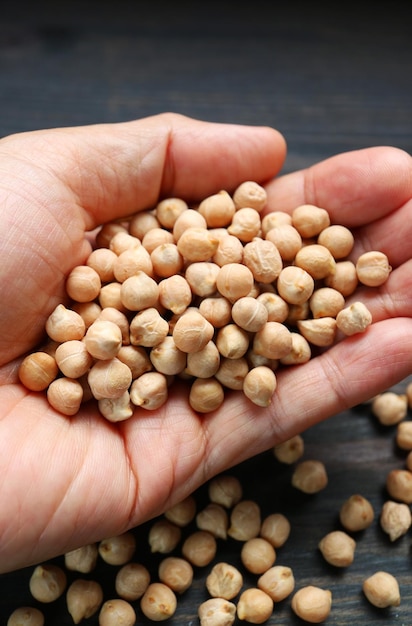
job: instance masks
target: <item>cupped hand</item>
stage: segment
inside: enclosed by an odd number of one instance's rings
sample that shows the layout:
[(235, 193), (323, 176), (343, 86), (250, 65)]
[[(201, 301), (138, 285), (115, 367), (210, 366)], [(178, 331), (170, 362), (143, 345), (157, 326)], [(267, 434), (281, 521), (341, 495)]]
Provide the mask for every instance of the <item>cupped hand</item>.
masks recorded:
[[(78, 546), (117, 534), (158, 514), (193, 491), (210, 477), (327, 417), (370, 396), (411, 373), (412, 326), (410, 316), (412, 302), (411, 227), (412, 157), (395, 148), (373, 148), (334, 157), (309, 169), (274, 179), (282, 167), (286, 147), (283, 139), (274, 129), (211, 124), (169, 114), (123, 124), (43, 131), (13, 136), (0, 141), (0, 287), (2, 332), (0, 342), (0, 462), (2, 477), (0, 489), (0, 572), (39, 562)], [(256, 408), (240, 394), (229, 394), (222, 409), (202, 417), (189, 410), (185, 390), (174, 385), (168, 403), (156, 412), (137, 410), (130, 420), (111, 425), (89, 406), (71, 419), (52, 411), (43, 394), (28, 393), (17, 381), (17, 367), (23, 354), (33, 349), (41, 337), (47, 316), (64, 297), (65, 278), (73, 266), (83, 263), (91, 248), (86, 234), (100, 224), (154, 205), (160, 197), (175, 195), (194, 202), (222, 188), (232, 190), (245, 179), (267, 184), (270, 207), (290, 210), (305, 202), (321, 205), (331, 213), (332, 220), (350, 226), (357, 234), (356, 254), (367, 249), (379, 249), (388, 254), (393, 270), (385, 286), (366, 294), (376, 322), (361, 336), (348, 338), (306, 364), (278, 373), (278, 389), (269, 409)]]

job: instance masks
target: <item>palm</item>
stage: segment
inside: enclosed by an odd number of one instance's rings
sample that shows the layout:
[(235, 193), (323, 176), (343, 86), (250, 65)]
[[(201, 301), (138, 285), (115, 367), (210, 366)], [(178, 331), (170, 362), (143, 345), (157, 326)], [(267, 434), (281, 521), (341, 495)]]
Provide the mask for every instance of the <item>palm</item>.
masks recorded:
[[(363, 337), (346, 340), (304, 366), (279, 372), (277, 394), (269, 410), (255, 408), (241, 394), (229, 393), (224, 408), (202, 418), (189, 409), (185, 390), (174, 386), (168, 404), (157, 412), (138, 410), (132, 419), (115, 425), (107, 422), (89, 405), (72, 419), (53, 412), (42, 395), (28, 393), (16, 382), (17, 360), (39, 340), (47, 315), (63, 297), (65, 276), (74, 265), (83, 262), (90, 248), (83, 234), (102, 222), (154, 204), (159, 195), (172, 194), (198, 199), (222, 187), (230, 188), (245, 178), (265, 181), (276, 174), (283, 159), (283, 142), (269, 133), (265, 142), (251, 142), (254, 133), (238, 136), (239, 154), (233, 156), (223, 175), (217, 167), (205, 182), (191, 176), (204, 163), (186, 163), (193, 147), (188, 122), (165, 118), (149, 120), (143, 128), (143, 141), (139, 137), (140, 126), (122, 128), (110, 137), (100, 130), (51, 136), (66, 167), (56, 172), (48, 144), (43, 165), (20, 163), (12, 141), (11, 154), (31, 186), (15, 186), (16, 178), (5, 179), (12, 196), (19, 237), (2, 241), (5, 262), (0, 277), (1, 297), (10, 304), (1, 314), (3, 326), (10, 330), (0, 338), (0, 381), (2, 482), (0, 523), (5, 567), (17, 567), (124, 530), (164, 510), (213, 475), (328, 416), (371, 395), (410, 373), (412, 276), (409, 246), (410, 228), (411, 167), (406, 155), (397, 151), (378, 151), (369, 178), (364, 174), (372, 155), (368, 152), (321, 164), (308, 173), (298, 173), (277, 179), (268, 186), (271, 206), (289, 209), (306, 201), (330, 209), (336, 220), (358, 229), (358, 246), (385, 250), (394, 268), (387, 285), (368, 299), (376, 322)], [(192, 141), (204, 137), (206, 161), (218, 160), (205, 127), (192, 122)], [(172, 120), (181, 141), (170, 142)], [(211, 130), (216, 146), (228, 143)], [(173, 165), (164, 160), (173, 145)], [(156, 123), (165, 136), (162, 143), (156, 135)], [(16, 245), (17, 238), (25, 243), (23, 250)], [(388, 164), (397, 169), (395, 176), (388, 169)], [(140, 158), (145, 167), (136, 168)]]

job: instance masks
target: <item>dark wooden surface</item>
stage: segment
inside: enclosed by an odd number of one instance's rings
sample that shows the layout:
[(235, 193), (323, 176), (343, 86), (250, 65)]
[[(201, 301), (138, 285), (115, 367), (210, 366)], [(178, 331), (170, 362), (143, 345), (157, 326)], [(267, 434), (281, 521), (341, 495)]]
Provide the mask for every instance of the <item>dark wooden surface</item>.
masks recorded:
[[(340, 4), (333, 9), (325, 3), (293, 2), (282, 4), (260, 1), (249, 4), (206, 2), (67, 2), (4, 2), (0, 6), (0, 135), (41, 128), (126, 120), (171, 110), (207, 120), (271, 125), (283, 132), (290, 146), (284, 172), (304, 167), (338, 152), (385, 143), (412, 151), (412, 49), (407, 2)], [(259, 501), (263, 514), (280, 511), (289, 517), (293, 529), (288, 543), (278, 551), (277, 563), (292, 566), (298, 587), (313, 583), (333, 590), (333, 610), (327, 624), (378, 624), (405, 626), (412, 624), (412, 607), (410, 534), (392, 545), (380, 529), (378, 515), (386, 495), (384, 485), (388, 470), (404, 465), (404, 457), (394, 445), (394, 429), (378, 427), (367, 405), (334, 417), (304, 433), (305, 457), (323, 460), (330, 478), (327, 488), (315, 496), (304, 496), (290, 486), (291, 467), (278, 464), (271, 451), (232, 469), (242, 480), (245, 496)], [(374, 525), (359, 536), (355, 563), (343, 572), (326, 565), (316, 547), (322, 535), (338, 526), (338, 509), (351, 493), (362, 493), (376, 508)], [(402, 601), (400, 607), (382, 611), (369, 606), (361, 591), (362, 579), (380, 568), (394, 573), (400, 582)], [(35, 604), (27, 591), (31, 568), (0, 576), (0, 625), (6, 624), (10, 612), (21, 604)], [(168, 624), (193, 626), (197, 623), (197, 605), (207, 597), (204, 584), (206, 570), (197, 570), (193, 587), (179, 599), (177, 612)], [(64, 626), (72, 623), (62, 598), (44, 609), (46, 625)], [(136, 530), (139, 546), (135, 557), (150, 566), (154, 579), (159, 558), (149, 555), (146, 540), (148, 525)], [(287, 600), (277, 605), (267, 624), (300, 625)], [(103, 583), (107, 597), (113, 596), (114, 568), (100, 563), (94, 575)], [(239, 564), (239, 544), (220, 541), (218, 559)], [(205, 490), (198, 492), (199, 507), (205, 500)], [(137, 603), (138, 624), (150, 623), (141, 616)], [(98, 624), (96, 616), (82, 623)], [(246, 584), (253, 584), (253, 576), (246, 576)]]

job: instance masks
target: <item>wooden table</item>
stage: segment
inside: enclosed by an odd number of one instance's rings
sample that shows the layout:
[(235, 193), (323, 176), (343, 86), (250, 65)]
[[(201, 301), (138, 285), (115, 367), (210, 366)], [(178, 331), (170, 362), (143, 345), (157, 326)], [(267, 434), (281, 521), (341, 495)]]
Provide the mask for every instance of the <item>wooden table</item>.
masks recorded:
[[(259, 1), (247, 6), (213, 2), (89, 2), (6, 2), (2, 6), (0, 28), (0, 136), (38, 128), (121, 121), (170, 110), (207, 120), (271, 125), (283, 132), (290, 146), (284, 172), (304, 167), (338, 152), (387, 143), (412, 151), (412, 48), (406, 2), (359, 4), (354, 8), (339, 4), (332, 13), (322, 3), (290, 2), (286, 6)], [(292, 468), (276, 461), (271, 450), (233, 469), (242, 481), (245, 496), (260, 502), (262, 513), (283, 512), (291, 522), (292, 532), (287, 544), (278, 550), (277, 563), (292, 566), (298, 587), (311, 583), (333, 590), (333, 609), (329, 625), (359, 624), (412, 625), (412, 591), (410, 583), (410, 534), (392, 544), (379, 527), (379, 513), (386, 496), (384, 485), (388, 470), (404, 465), (404, 456), (394, 446), (394, 429), (379, 427), (366, 404), (334, 417), (304, 433), (305, 457), (324, 461), (330, 484), (316, 496), (306, 496), (290, 486)], [(377, 514), (373, 525), (359, 536), (354, 565), (341, 571), (324, 563), (316, 544), (325, 533), (339, 527), (338, 510), (351, 493), (362, 493), (373, 505)], [(361, 594), (362, 579), (380, 568), (396, 574), (403, 594), (400, 607), (387, 610), (373, 609)], [(23, 604), (34, 604), (27, 587), (32, 568), (0, 576), (0, 623), (5, 625), (11, 610)], [(177, 612), (168, 624), (191, 626), (197, 624), (197, 607), (207, 596), (204, 583), (207, 568), (196, 571), (193, 587), (179, 599)], [(148, 564), (155, 579), (159, 556), (149, 554), (146, 538), (149, 525), (136, 529), (138, 548), (136, 559)], [(63, 626), (73, 623), (65, 608), (64, 597), (51, 605), (43, 606), (47, 624)], [(289, 599), (277, 605), (267, 624), (297, 625), (303, 622), (292, 615)], [(114, 568), (100, 562), (94, 576), (103, 583), (106, 597), (113, 597)], [(217, 559), (239, 564), (239, 542), (220, 541)], [(197, 495), (200, 508), (206, 499), (205, 487)], [(245, 585), (254, 584), (254, 577), (245, 575)], [(138, 624), (148, 624), (138, 610)], [(98, 624), (97, 616), (82, 623)], [(395, 389), (403, 391), (405, 380)]]

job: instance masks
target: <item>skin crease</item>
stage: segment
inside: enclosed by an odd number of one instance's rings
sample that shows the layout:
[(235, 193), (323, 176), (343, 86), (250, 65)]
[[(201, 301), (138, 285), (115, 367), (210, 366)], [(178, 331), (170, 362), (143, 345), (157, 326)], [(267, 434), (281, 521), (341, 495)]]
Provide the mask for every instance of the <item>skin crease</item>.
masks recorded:
[[(165, 114), (129, 123), (31, 132), (0, 140), (1, 265), (0, 270), (1, 325), (0, 354), (0, 573), (40, 562), (73, 548), (123, 532), (164, 511), (216, 474), (397, 383), (412, 372), (412, 266), (410, 247), (412, 232), (412, 158), (403, 151), (391, 147), (370, 148), (333, 157), (306, 170), (274, 178), (282, 167), (286, 150), (284, 139), (274, 129), (205, 123), (173, 114)], [(388, 255), (393, 270), (385, 286), (363, 293), (375, 322), (364, 334), (347, 338), (306, 364), (277, 372), (278, 389), (268, 410), (254, 406), (240, 393), (229, 393), (223, 409), (200, 417), (187, 407), (187, 390), (174, 384), (168, 404), (155, 412), (137, 410), (132, 418), (116, 425), (108, 422), (89, 405), (72, 419), (52, 411), (43, 394), (28, 393), (17, 381), (17, 368), (23, 354), (35, 348), (48, 315), (63, 298), (65, 277), (74, 266), (84, 262), (91, 248), (85, 233), (99, 224), (154, 205), (159, 198), (175, 195), (193, 202), (224, 188), (231, 192), (244, 179), (267, 184), (270, 208), (290, 211), (303, 202), (317, 204), (330, 212), (333, 221), (351, 226), (357, 239), (354, 256), (365, 250), (380, 249)]]

